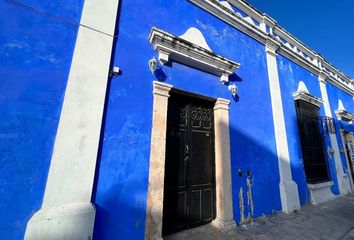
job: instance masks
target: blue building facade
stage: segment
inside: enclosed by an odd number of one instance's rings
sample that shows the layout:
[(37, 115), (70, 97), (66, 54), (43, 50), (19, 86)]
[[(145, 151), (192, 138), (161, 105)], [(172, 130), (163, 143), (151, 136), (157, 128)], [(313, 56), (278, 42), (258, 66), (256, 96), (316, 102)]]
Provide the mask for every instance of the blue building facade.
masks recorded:
[[(0, 123), (0, 188), (2, 196), (0, 203), (0, 237), (6, 239), (159, 239), (172, 232), (210, 222), (223, 231), (230, 231), (254, 218), (279, 212), (291, 213), (307, 204), (318, 204), (352, 192), (354, 151), (353, 144), (354, 82), (320, 56), (277, 25), (274, 19), (258, 11), (242, 0), (213, 1), (209, 0), (176, 0), (172, 1), (148, 0), (125, 1), (109, 0), (102, 3), (87, 1), (53, 1), (46, 3), (35, 1), (5, 1), (0, 4), (0, 13), (8, 19), (0, 25), (0, 70), (2, 78), (0, 85), (0, 108), (2, 119)], [(186, 120), (189, 127), (177, 130), (176, 137), (186, 133), (183, 141), (173, 142), (172, 117), (174, 99), (180, 99), (188, 107), (177, 116)], [(167, 200), (168, 178), (182, 170), (186, 171), (183, 176), (185, 190), (172, 193), (182, 202), (172, 203)], [(176, 206), (182, 220), (168, 230), (167, 206)], [(190, 184), (195, 175), (200, 181), (206, 173), (204, 167), (211, 173), (207, 188)], [(307, 143), (310, 138), (316, 139), (317, 152), (310, 151)], [(181, 161), (184, 165), (172, 171), (168, 170), (173, 161)], [(201, 161), (196, 172), (191, 166), (194, 158)], [(204, 130), (193, 131), (197, 120)], [(196, 140), (192, 137), (195, 132), (205, 134)], [(180, 151), (178, 157), (171, 157), (175, 151)], [(213, 106), (206, 109), (200, 107), (208, 104)], [(202, 165), (210, 160), (210, 167)]]

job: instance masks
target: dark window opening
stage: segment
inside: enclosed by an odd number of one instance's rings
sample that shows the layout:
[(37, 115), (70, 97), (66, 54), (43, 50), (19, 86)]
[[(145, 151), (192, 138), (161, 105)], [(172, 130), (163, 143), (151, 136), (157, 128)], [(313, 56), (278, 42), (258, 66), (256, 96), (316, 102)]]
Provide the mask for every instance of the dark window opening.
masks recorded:
[(310, 103), (306, 102), (302, 100), (296, 100), (295, 102), (301, 145), (304, 165), (306, 177), (308, 183), (316, 183), (323, 182), (331, 180), (330, 179), (327, 163), (325, 156), (323, 135), (321, 135), (321, 126), (319, 126), (319, 107)]

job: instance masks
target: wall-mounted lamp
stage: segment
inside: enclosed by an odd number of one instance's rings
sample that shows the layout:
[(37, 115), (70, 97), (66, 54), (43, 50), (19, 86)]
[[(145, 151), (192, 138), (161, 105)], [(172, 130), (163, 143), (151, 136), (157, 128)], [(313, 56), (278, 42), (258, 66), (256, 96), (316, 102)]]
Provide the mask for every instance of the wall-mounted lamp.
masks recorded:
[(148, 65), (149, 63), (149, 68), (152, 74), (154, 74), (154, 73), (156, 70), (158, 66), (158, 63), (155, 57), (154, 56), (151, 60), (150, 58)]
[(116, 66), (112, 67), (114, 68), (109, 72), (109, 75), (110, 77), (117, 76), (121, 73), (120, 68)]
[(235, 97), (238, 91), (238, 87), (234, 84), (230, 85), (229, 84), (228, 88), (233, 96), (234, 97)]

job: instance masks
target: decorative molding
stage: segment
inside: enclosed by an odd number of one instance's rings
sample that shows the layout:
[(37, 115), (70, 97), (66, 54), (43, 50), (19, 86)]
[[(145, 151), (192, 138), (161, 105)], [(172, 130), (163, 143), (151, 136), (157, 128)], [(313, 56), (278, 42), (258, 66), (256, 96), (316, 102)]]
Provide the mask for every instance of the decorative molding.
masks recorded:
[(341, 99), (339, 99), (338, 102), (338, 108), (335, 112), (336, 115), (338, 120), (341, 120), (346, 121), (351, 123), (354, 119), (354, 114), (351, 113), (347, 111), (344, 107)]
[[(233, 11), (226, 7), (221, 3), (217, 1), (213, 0), (187, 0), (208, 12), (224, 21), (225, 22), (231, 25), (264, 44), (267, 38), (267, 34), (258, 27), (255, 26), (245, 20), (240, 13)], [(234, 2), (228, 1), (232, 6)]]
[(273, 54), (271, 55), (276, 56), (276, 52), (280, 47), (282, 45), (273, 39), (269, 37), (268, 37), (265, 44), (266, 50), (265, 48), (266, 53)]
[(354, 120), (354, 114), (351, 113), (345, 110), (339, 110), (335, 112), (337, 116), (337, 117), (339, 120), (348, 121), (350, 122)]
[(322, 103), (323, 105), (323, 100), (310, 94), (304, 82), (300, 80), (297, 92), (295, 92), (292, 94), (294, 98), (294, 100), (302, 100), (315, 105), (318, 107), (320, 107)]
[(199, 46), (208, 50), (211, 52), (211, 50), (206, 41), (204, 37), (200, 31), (196, 28), (194, 27), (190, 27), (182, 36), (181, 34), (180, 38), (185, 40), (195, 45)]
[[(190, 29), (180, 37), (175, 36), (160, 29), (154, 27), (151, 31), (149, 36), (149, 40), (153, 47), (158, 53), (160, 62), (163, 64), (167, 63), (170, 59), (203, 71), (219, 76), (222, 82), (228, 82), (228, 77), (236, 71), (239, 68), (240, 64), (216, 54), (211, 51), (205, 41), (201, 33), (196, 29)], [(184, 39), (191, 39), (190, 35), (192, 32), (194, 36), (198, 36), (199, 41), (203, 46), (196, 45), (196, 41), (191, 42)], [(200, 33), (196, 33), (197, 30)]]
[(163, 83), (158, 81), (154, 81), (153, 83), (154, 87), (153, 92), (154, 95), (159, 95), (167, 97), (171, 96), (169, 94), (169, 92), (172, 88), (173, 86), (169, 84)]
[(247, 15), (244, 17), (238, 12), (231, 7), (225, 5), (224, 1), (208, 0), (187, 0), (241, 31), (260, 42), (266, 44), (268, 38), (272, 38), (280, 43), (281, 45), (278, 51), (279, 53), (317, 76), (322, 71), (327, 71), (329, 75), (328, 82), (351, 95), (354, 96), (354, 81), (334, 67), (330, 64), (317, 53), (312, 50), (281, 27), (271, 18), (267, 15), (258, 11), (246, 2), (242, 0), (225, 0), (230, 4), (234, 6), (245, 14)]
[(296, 92), (294, 93), (293, 94), (294, 100), (302, 100), (315, 105), (318, 107), (320, 107), (323, 103), (322, 99), (319, 98), (312, 95), (308, 93), (302, 92)]

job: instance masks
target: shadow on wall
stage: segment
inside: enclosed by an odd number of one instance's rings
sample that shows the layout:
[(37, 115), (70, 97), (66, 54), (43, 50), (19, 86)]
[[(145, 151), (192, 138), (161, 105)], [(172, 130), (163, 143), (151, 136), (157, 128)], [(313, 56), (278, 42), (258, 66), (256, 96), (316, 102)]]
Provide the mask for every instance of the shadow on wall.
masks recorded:
[[(264, 215), (269, 215), (275, 212), (281, 211), (281, 205), (279, 189), (279, 172), (277, 156), (275, 150), (275, 141), (273, 136), (267, 137), (266, 135), (268, 127), (268, 132), (275, 132), (269, 126), (263, 126), (261, 122), (261, 118), (256, 117), (243, 125), (235, 127), (230, 126), (231, 150), (231, 157), (233, 205), (233, 210), (235, 221), (240, 224), (250, 221), (254, 218)], [(122, 179), (116, 179), (107, 190), (99, 194), (100, 203), (96, 205), (95, 239), (110, 239), (113, 235), (118, 239), (143, 239), (145, 231), (145, 225), (147, 189), (137, 188), (139, 177), (135, 176)], [(304, 171), (302, 165), (297, 165), (294, 170), (304, 177)], [(299, 189), (306, 186), (307, 185), (298, 184)], [(97, 188), (95, 189), (93, 200), (95, 200)], [(147, 187), (147, 179), (144, 178), (139, 181), (146, 181)], [(96, 172), (99, 173), (99, 163)], [(125, 194), (129, 190), (129, 197)], [(144, 169), (140, 171), (148, 171), (148, 169)], [(252, 129), (252, 131), (247, 131), (247, 129)], [(119, 151), (125, 151), (123, 148)], [(253, 127), (257, 124), (257, 128)], [(266, 132), (262, 133), (262, 129)], [(121, 162), (118, 158), (117, 162)]]
[[(274, 142), (274, 139), (262, 139), (259, 137), (263, 134), (258, 134), (256, 129), (252, 130), (252, 126), (260, 123), (257, 122), (249, 122), (249, 127), (245, 126), (237, 126), (237, 128), (230, 126), (231, 150), (232, 187), (233, 195), (233, 212), (235, 221), (240, 224), (248, 222), (252, 219), (264, 215), (269, 215), (277, 211), (281, 211), (281, 205), (279, 191), (279, 172), (276, 154), (270, 150), (269, 142)], [(251, 131), (247, 132), (249, 128)]]

